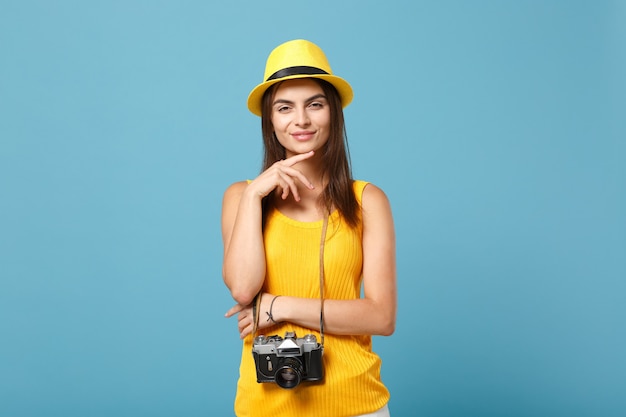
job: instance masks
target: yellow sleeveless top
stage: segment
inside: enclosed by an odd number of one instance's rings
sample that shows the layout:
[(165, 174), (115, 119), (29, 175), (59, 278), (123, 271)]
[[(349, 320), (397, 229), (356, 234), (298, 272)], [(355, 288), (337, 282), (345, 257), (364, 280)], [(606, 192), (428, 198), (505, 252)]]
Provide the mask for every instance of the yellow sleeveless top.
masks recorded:
[[(237, 393), (235, 403), (235, 414), (240, 417), (287, 416), (310, 417), (347, 417), (373, 412), (383, 407), (389, 400), (389, 392), (380, 380), (381, 359), (372, 351), (371, 335), (338, 336), (325, 333), (323, 357), (324, 377), (322, 382), (303, 381), (294, 389), (283, 389), (275, 383), (257, 383), (255, 363), (252, 353), (252, 334), (244, 339)], [(264, 290), (273, 294), (309, 298), (319, 298), (319, 248), (323, 221), (309, 222), (300, 222), (287, 217), (275, 209), (267, 218), (264, 234), (267, 268)], [(348, 226), (336, 210), (329, 217), (324, 256), (325, 274), (325, 299), (356, 299), (360, 297), (363, 258), (362, 249), (362, 225), (353, 230)], [(307, 329), (288, 322), (261, 330), (266, 335), (277, 335), (284, 337), (286, 331), (295, 331), (298, 338), (312, 332), (320, 341), (319, 329)], [(360, 205), (366, 182), (355, 181), (353, 189)], [(261, 311), (260, 320), (265, 320), (265, 314)]]

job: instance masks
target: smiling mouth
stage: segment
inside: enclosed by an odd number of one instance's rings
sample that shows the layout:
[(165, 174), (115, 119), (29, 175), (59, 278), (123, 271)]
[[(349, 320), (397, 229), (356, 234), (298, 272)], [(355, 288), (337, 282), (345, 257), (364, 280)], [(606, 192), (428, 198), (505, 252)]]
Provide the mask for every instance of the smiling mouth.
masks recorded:
[(310, 139), (314, 136), (314, 132), (297, 132), (291, 134), (294, 139), (299, 140), (306, 140)]

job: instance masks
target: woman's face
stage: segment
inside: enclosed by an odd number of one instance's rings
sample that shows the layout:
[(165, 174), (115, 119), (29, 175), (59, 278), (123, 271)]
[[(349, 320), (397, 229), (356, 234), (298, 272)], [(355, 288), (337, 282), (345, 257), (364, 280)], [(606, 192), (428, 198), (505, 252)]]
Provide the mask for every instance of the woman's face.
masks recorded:
[(271, 120), (277, 139), (286, 150), (287, 157), (308, 152), (312, 150), (317, 151), (328, 141), (330, 129), (330, 109), (328, 101), (320, 85), (311, 79), (295, 79), (282, 82), (276, 90), (272, 101)]

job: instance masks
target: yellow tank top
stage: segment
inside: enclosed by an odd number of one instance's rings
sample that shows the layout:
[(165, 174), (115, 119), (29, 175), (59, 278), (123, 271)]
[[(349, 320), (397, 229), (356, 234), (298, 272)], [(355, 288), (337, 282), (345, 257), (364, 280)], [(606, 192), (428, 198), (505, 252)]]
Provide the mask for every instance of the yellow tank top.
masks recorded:
[[(322, 382), (303, 381), (294, 389), (284, 389), (273, 383), (257, 383), (255, 365), (252, 353), (252, 336), (248, 336), (243, 342), (240, 375), (235, 403), (235, 414), (240, 417), (287, 416), (310, 417), (346, 417), (373, 412), (383, 407), (388, 402), (390, 394), (380, 379), (381, 360), (372, 350), (371, 336), (339, 336), (325, 333), (323, 354), (324, 378)], [(312, 222), (300, 222), (287, 217), (275, 209), (267, 218), (264, 234), (267, 268), (264, 290), (272, 294), (319, 299), (319, 247), (323, 220)], [(324, 256), (325, 268), (325, 299), (359, 299), (362, 276), (362, 226), (352, 230), (335, 210), (329, 217)], [(320, 340), (319, 329), (308, 329), (290, 323), (286, 323), (263, 329), (263, 334), (284, 336), (286, 331), (295, 331), (298, 338), (312, 332)], [(360, 205), (366, 182), (355, 181), (353, 189)]]

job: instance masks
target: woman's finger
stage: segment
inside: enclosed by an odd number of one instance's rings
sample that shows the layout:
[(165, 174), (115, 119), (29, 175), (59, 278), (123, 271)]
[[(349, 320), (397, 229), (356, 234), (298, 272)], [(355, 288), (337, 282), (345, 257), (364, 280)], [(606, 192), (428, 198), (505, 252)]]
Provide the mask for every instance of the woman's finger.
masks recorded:
[(289, 174), (283, 171), (279, 171), (279, 175), (281, 179), (281, 183), (283, 188), (281, 197), (285, 200), (288, 196), (290, 192), (296, 201), (299, 201), (300, 199), (296, 184), (292, 178)]
[(296, 180), (303, 184), (306, 188), (313, 189), (313, 185), (303, 173), (293, 166), (298, 163), (313, 156), (314, 152), (312, 151), (307, 153), (295, 155), (284, 160), (278, 161), (272, 165), (269, 169), (264, 172), (251, 183), (258, 194), (264, 197), (270, 193), (274, 189), (279, 188), (280, 193), (283, 200), (288, 198), (289, 194), (293, 195), (296, 201), (301, 201), (297, 189)]
[(225, 313), (225, 317), (228, 318), (229, 318), (238, 313), (245, 307), (240, 305), (241, 304), (237, 304), (231, 308)]
[(253, 326), (249, 325), (240, 330), (240, 338), (243, 339), (249, 334), (252, 332), (252, 327)]
[(309, 152), (302, 154), (298, 154), (284, 160), (283, 162), (291, 166), (295, 165), (297, 163), (310, 158), (314, 155), (314, 151), (309, 151)]
[(237, 318), (238, 323), (240, 323), (245, 319), (246, 315), (245, 310), (243, 310), (238, 314)]
[(312, 190), (314, 187), (310, 180), (300, 171), (296, 169), (291, 167), (284, 166), (279, 169), (279, 175), (284, 176), (288, 176), (291, 181), (291, 183), (295, 188), (296, 186), (294, 179), (295, 178), (306, 187)]

